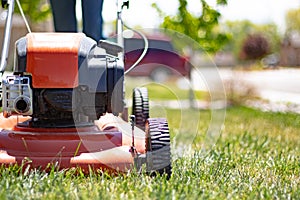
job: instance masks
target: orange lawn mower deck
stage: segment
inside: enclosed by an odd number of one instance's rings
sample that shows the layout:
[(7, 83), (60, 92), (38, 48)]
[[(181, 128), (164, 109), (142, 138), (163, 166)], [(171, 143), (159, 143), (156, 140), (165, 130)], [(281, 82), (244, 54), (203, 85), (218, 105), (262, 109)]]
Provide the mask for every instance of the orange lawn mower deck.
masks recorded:
[[(45, 169), (51, 164), (57, 165), (60, 169), (65, 168), (79, 167), (86, 171), (90, 168), (95, 169), (105, 169), (111, 171), (119, 171), (124, 172), (133, 169), (134, 165), (134, 160), (138, 155), (145, 154), (145, 140), (142, 136), (135, 140), (135, 153), (133, 150), (131, 137), (119, 131), (117, 126), (123, 124), (122, 120), (113, 116), (107, 117), (97, 121), (98, 125), (81, 128), (54, 128), (50, 129), (40, 128), (31, 128), (22, 126), (21, 121), (27, 121), (29, 117), (17, 117), (5, 118), (1, 116), (0, 126), (3, 128), (0, 132), (0, 163), (8, 165), (14, 164), (23, 165), (31, 165), (31, 167)], [(105, 125), (110, 130), (105, 130)], [(119, 124), (114, 121), (117, 119)], [(16, 124), (18, 120), (20, 124)]]

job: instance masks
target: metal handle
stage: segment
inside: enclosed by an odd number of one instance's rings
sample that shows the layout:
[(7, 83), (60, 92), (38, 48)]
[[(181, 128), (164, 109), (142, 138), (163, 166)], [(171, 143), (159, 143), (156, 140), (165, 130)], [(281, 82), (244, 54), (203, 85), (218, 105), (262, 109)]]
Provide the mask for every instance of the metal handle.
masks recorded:
[(117, 1), (117, 10), (118, 8), (117, 15), (117, 28), (116, 26), (117, 34), (117, 44), (123, 48), (124, 48), (124, 40), (122, 35), (123, 31), (122, 13), (122, 11), (125, 6), (128, 10), (129, 6), (129, 0), (123, 0), (122, 4), (119, 4), (118, 0)]
[[(12, 19), (13, 14), (14, 10), (15, 1), (14, 0), (10, 0), (5, 3), (8, 4), (8, 11), (5, 26), (4, 36), (3, 41), (2, 51), (0, 65), (0, 73), (3, 74), (7, 65), (8, 55), (9, 51), (10, 39), (11, 35)], [(3, 1), (2, 2), (3, 4)]]

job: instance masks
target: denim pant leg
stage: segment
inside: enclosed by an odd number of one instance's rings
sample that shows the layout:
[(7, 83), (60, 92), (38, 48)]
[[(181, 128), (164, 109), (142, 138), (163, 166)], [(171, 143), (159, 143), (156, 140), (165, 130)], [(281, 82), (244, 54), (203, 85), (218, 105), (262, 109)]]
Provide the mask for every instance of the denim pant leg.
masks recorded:
[(83, 15), (82, 13), (83, 21), (83, 32), (88, 36), (92, 38), (97, 41), (104, 38), (103, 37), (103, 32), (102, 34), (103, 28), (103, 20), (102, 16), (103, 0), (82, 0), (82, 9)]
[(50, 0), (50, 2), (52, 10), (54, 25), (56, 33), (57, 32), (77, 32), (77, 23), (75, 9), (76, 0)]

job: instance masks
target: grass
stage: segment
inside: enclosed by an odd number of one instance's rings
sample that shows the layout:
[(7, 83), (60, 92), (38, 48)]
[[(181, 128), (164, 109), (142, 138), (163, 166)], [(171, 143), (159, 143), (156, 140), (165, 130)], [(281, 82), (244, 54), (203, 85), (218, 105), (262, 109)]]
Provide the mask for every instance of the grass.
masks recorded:
[[(186, 149), (187, 153), (184, 157), (173, 155), (173, 175), (169, 181), (163, 176), (151, 177), (145, 174), (140, 174), (133, 172), (127, 174), (111, 175), (102, 172), (84, 175), (75, 169), (67, 171), (59, 171), (53, 170), (48, 173), (37, 171), (20, 170), (20, 167), (0, 168), (0, 199), (228, 199), (300, 199), (300, 193), (299, 187), (300, 181), (300, 135), (300, 116), (292, 113), (268, 113), (244, 107), (232, 107), (227, 110), (227, 116), (220, 137), (212, 148), (205, 152), (196, 146), (192, 152)], [(170, 123), (173, 139), (178, 140), (175, 135), (187, 135), (181, 139), (182, 145), (190, 142), (189, 137), (194, 137), (195, 128), (188, 126), (192, 118), (196, 119), (199, 124), (196, 131), (204, 134), (211, 119), (211, 111), (201, 110), (199, 119), (199, 111), (193, 110), (179, 110), (165, 109), (165, 113)], [(195, 137), (193, 143), (201, 143), (203, 138)], [(183, 111), (189, 113), (189, 117), (182, 115)], [(155, 115), (156, 111), (155, 109), (150, 111)]]
[[(202, 144), (206, 142), (207, 132), (213, 118), (212, 112), (208, 110), (187, 109), (183, 110), (154, 107), (151, 111), (151, 117), (168, 117), (173, 147), (173, 173), (169, 181), (163, 176), (151, 177), (143, 173), (131, 172), (127, 174), (121, 174), (113, 175), (103, 172), (84, 174), (78, 169), (58, 171), (54, 168), (48, 173), (37, 170), (30, 171), (19, 166), (4, 167), (0, 165), (0, 199), (300, 199), (300, 115), (289, 113), (279, 113), (263, 112), (253, 109), (240, 106), (227, 109), (225, 123), (220, 125), (222, 129), (220, 137), (214, 137), (215, 145), (208, 149), (201, 149)], [(172, 82), (165, 84), (159, 84), (147, 81), (141, 79), (137, 84), (129, 81), (126, 94), (131, 95), (132, 88), (136, 86), (148, 86), (151, 100), (181, 100), (189, 98), (187, 90), (180, 89)], [(197, 91), (194, 95), (198, 98), (206, 99), (207, 93)], [(183, 157), (176, 150), (186, 153)]]
[[(171, 80), (167, 82), (162, 83), (158, 83), (154, 82), (149, 79), (143, 78), (137, 79), (139, 78), (133, 78), (129, 77), (125, 80), (126, 82), (126, 98), (130, 100), (132, 93), (134, 87), (147, 87), (148, 89), (149, 96), (151, 97), (151, 100), (181, 100), (188, 99), (189, 97), (189, 92), (187, 89), (183, 89), (179, 88), (177, 83), (173, 80)], [(201, 91), (193, 91), (193, 95), (198, 99), (200, 98), (204, 99), (209, 97), (208, 96), (207, 92)]]

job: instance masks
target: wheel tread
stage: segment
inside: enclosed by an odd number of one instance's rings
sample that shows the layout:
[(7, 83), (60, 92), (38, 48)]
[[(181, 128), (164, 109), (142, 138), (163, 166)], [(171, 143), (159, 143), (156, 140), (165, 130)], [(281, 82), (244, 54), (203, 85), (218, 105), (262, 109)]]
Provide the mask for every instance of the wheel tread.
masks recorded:
[(146, 149), (147, 155), (152, 158), (151, 159), (148, 164), (146, 169), (150, 172), (157, 172), (160, 174), (167, 174), (167, 177), (170, 177), (172, 172), (171, 159), (170, 137), (168, 125), (167, 120), (163, 118), (149, 118), (147, 121), (146, 136), (149, 140), (146, 140)]

